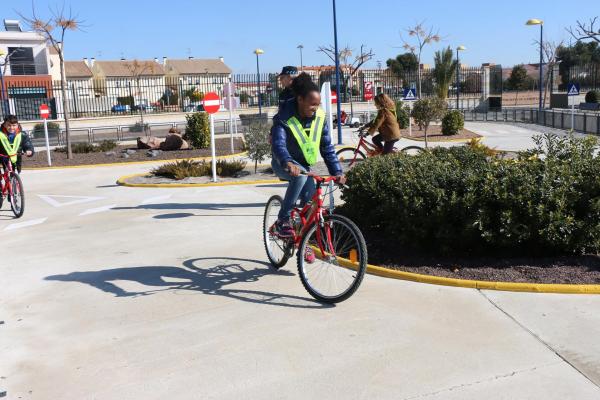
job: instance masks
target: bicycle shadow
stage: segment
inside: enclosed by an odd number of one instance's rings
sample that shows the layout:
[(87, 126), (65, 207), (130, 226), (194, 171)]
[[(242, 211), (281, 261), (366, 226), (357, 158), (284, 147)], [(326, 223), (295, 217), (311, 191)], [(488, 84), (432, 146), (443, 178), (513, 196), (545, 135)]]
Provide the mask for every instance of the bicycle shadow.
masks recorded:
[(154, 204), (144, 204), (132, 207), (115, 207), (110, 210), (135, 210), (139, 209), (144, 210), (194, 210), (217, 211), (224, 211), (239, 208), (264, 208), (265, 203), (158, 203)]
[[(43, 279), (50, 281), (75, 282), (83, 283), (118, 297), (132, 297), (145, 296), (164, 291), (171, 291), (176, 293), (180, 291), (189, 291), (198, 292), (208, 295), (223, 296), (247, 302), (267, 305), (296, 308), (320, 309), (333, 307), (333, 305), (320, 303), (311, 298), (261, 291), (230, 288), (226, 287), (234, 284), (255, 282), (267, 275), (274, 275), (284, 277), (296, 276), (285, 270), (274, 272), (267, 263), (254, 260), (221, 257), (219, 258), (201, 258), (186, 260), (181, 267), (169, 266), (151, 266), (116, 268), (97, 271), (72, 272), (68, 274), (49, 276)], [(153, 287), (140, 291), (128, 291), (114, 282), (128, 281), (143, 286)], [(253, 264), (249, 268), (248, 263)]]

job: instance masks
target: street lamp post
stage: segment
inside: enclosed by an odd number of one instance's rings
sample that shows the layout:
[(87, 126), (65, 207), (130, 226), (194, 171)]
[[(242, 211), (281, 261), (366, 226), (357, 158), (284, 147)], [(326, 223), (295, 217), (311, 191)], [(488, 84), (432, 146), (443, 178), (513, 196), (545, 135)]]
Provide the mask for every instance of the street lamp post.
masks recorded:
[(296, 47), (299, 49), (300, 53), (300, 65), (301, 67), (300, 69), (302, 72), (303, 68), (303, 55), (302, 53), (304, 46), (301, 44)]
[(542, 66), (543, 60), (543, 20), (535, 19), (531, 19), (526, 22), (526, 25), (540, 25), (540, 42), (539, 57), (540, 55), (539, 64), (539, 102), (538, 119), (539, 123), (541, 112), (543, 108), (542, 92), (543, 82)]
[(336, 2), (337, 1), (333, 0), (333, 11), (334, 33), (335, 61), (336, 77), (336, 90), (338, 94), (337, 109), (338, 140), (338, 144), (342, 145), (342, 137), (341, 114), (341, 104), (340, 92), (341, 94), (340, 85), (340, 73), (339, 56), (338, 45), (337, 30), (336, 7)]
[[(6, 111), (4, 97), (4, 91), (3, 68), (6, 63), (6, 58), (4, 62), (0, 64), (0, 96), (1, 110), (4, 117), (6, 115)], [(0, 57), (6, 55), (6, 53), (2, 50), (0, 50)]]
[(260, 118), (262, 116), (261, 97), (260, 75), (259, 62), (259, 55), (264, 53), (263, 49), (258, 48), (254, 50), (254, 54), (256, 54), (257, 74), (258, 97), (259, 115)]
[(460, 87), (459, 89), (460, 81), (460, 68), (459, 51), (463, 51), (466, 50), (466, 46), (461, 45), (456, 48), (457, 67), (456, 65), (456, 108), (458, 111), (459, 107), (459, 97)]

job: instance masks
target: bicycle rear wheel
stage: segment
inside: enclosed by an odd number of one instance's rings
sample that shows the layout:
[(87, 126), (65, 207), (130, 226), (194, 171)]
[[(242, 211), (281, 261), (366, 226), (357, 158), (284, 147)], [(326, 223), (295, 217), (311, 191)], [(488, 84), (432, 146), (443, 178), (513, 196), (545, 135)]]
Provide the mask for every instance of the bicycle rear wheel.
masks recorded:
[(401, 149), (401, 150), (404, 154), (411, 155), (417, 155), (423, 152), (425, 150), (421, 147), (417, 146), (409, 146)]
[(276, 269), (283, 267), (287, 262), (291, 255), (293, 248), (293, 241), (282, 239), (272, 234), (271, 230), (278, 218), (278, 214), (281, 208), (283, 201), (282, 196), (274, 195), (269, 199), (265, 208), (263, 223), (263, 237), (265, 249), (269, 260), (272, 266)]
[(23, 187), (22, 182), (19, 175), (13, 172), (10, 177), (11, 187), (11, 193), (9, 194), (10, 200), (11, 208), (16, 218), (20, 218), (24, 212), (25, 203), (25, 199)]
[[(345, 170), (353, 165), (366, 159), (366, 157), (362, 151), (358, 150), (352, 147), (346, 147), (337, 151), (336, 154), (340, 163), (342, 164), (342, 168)], [(356, 158), (355, 155), (355, 150), (356, 152)]]
[[(298, 269), (301, 281), (306, 290), (317, 300), (327, 303), (336, 303), (347, 299), (357, 290), (361, 283), (367, 267), (367, 250), (364, 238), (358, 227), (348, 218), (338, 215), (326, 215), (323, 226), (313, 225), (302, 240), (297, 256)], [(317, 236), (317, 229), (319, 229), (321, 240)]]

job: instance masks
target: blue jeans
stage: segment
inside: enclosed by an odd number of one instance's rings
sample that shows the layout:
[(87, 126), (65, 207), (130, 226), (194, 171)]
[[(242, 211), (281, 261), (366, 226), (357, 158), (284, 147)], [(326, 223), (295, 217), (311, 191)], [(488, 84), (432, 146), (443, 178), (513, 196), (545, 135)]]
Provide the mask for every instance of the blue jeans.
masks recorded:
[[(289, 182), (278, 217), (281, 220), (289, 220), (292, 209), (299, 198), (303, 205), (311, 199), (316, 190), (314, 179), (304, 175), (292, 177), (274, 158), (271, 163), (274, 172), (279, 178)], [(308, 172), (304, 167), (294, 162), (303, 172)]]

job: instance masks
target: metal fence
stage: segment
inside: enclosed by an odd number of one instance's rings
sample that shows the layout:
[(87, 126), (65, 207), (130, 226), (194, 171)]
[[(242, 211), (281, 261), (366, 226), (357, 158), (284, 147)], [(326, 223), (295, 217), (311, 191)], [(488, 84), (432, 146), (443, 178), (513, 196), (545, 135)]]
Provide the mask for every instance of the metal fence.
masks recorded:
[(561, 70), (561, 80), (559, 84), (559, 90), (566, 91), (568, 83), (577, 83), (582, 91), (596, 90), (600, 89), (600, 63), (589, 63), (591, 64), (577, 65)]
[(537, 109), (528, 108), (526, 109), (506, 109), (494, 112), (479, 112), (472, 110), (462, 110), (466, 121), (493, 122), (503, 122), (534, 123), (540, 125), (559, 129), (568, 130), (572, 129), (577, 132), (598, 135), (600, 136), (600, 114), (596, 113), (579, 112), (574, 114), (573, 125), (571, 122), (571, 112), (566, 111), (544, 110), (540, 111)]
[[(255, 74), (213, 75), (206, 74), (195, 77), (158, 77), (119, 79), (74, 79), (67, 82), (66, 97), (72, 118), (135, 114), (142, 113), (178, 112), (202, 111), (201, 98), (205, 92), (217, 92), (223, 99), (230, 78), (235, 87), (235, 94), (233, 98), (236, 108), (247, 108), (258, 107), (259, 103), (264, 107), (276, 106), (282, 89), (276, 73), (264, 73), (259, 77)], [(358, 102), (367, 100), (365, 87), (370, 84), (374, 94), (385, 93), (397, 101), (402, 97), (404, 89), (418, 86), (418, 73), (414, 71), (397, 74), (390, 70), (359, 70), (351, 77), (347, 70), (342, 70), (340, 90), (336, 89), (334, 68), (326, 67), (322, 69), (306, 71), (320, 87), (324, 82), (330, 82), (341, 102)], [(0, 114), (14, 113), (22, 120), (39, 120), (39, 107), (43, 102), (50, 105), (52, 119), (63, 119), (62, 91), (60, 82), (27, 80), (19, 82), (7, 82), (0, 103)], [(459, 89), (462, 97), (480, 96), (482, 92), (482, 68), (463, 68), (460, 74)], [(432, 69), (422, 69), (421, 74), (421, 97), (433, 96), (435, 85)], [(449, 97), (456, 96), (456, 83), (454, 79), (448, 89)]]

